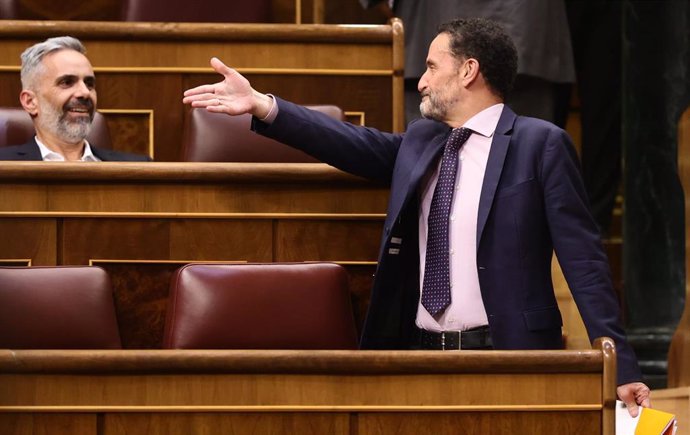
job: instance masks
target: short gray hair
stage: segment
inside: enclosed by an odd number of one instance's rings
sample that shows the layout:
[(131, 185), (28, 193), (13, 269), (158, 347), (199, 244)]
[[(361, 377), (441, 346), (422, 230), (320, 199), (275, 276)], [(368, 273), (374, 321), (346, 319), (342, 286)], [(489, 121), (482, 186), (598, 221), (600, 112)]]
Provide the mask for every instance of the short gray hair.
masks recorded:
[(69, 36), (62, 36), (50, 38), (40, 43), (38, 43), (26, 49), (21, 55), (22, 66), (21, 67), (21, 81), (24, 89), (28, 89), (36, 73), (41, 67), (41, 61), (47, 55), (53, 52), (66, 49), (76, 51), (82, 54), (86, 54), (86, 50), (82, 43), (76, 38)]

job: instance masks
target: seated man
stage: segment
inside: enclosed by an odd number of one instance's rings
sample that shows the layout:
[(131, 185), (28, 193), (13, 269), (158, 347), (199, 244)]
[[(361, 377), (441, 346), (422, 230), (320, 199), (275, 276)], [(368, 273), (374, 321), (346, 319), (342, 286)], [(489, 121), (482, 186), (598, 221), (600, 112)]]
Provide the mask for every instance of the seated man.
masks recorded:
[(26, 144), (15, 146), (0, 148), (0, 160), (86, 161), (145, 161), (150, 160), (147, 156), (124, 153), (98, 148), (89, 143), (85, 139), (91, 127), (96, 108), (95, 76), (91, 64), (84, 54), (86, 50), (79, 40), (65, 36), (52, 38), (30, 47), (22, 53), (21, 81), (23, 89), (20, 94), (20, 101), (23, 107), (31, 116), (37, 135)]

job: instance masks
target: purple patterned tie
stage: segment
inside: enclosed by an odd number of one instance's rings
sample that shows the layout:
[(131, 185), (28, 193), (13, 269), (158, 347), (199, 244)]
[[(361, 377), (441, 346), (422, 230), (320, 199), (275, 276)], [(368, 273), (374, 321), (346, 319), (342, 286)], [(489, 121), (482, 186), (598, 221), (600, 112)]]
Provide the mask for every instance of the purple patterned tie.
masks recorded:
[(460, 148), (472, 134), (472, 130), (463, 127), (454, 129), (451, 134), (445, 146), (441, 162), (441, 166), (436, 186), (433, 195), (428, 218), (428, 226), (426, 256), (421, 303), (432, 316), (439, 314), (451, 303), (451, 295), (449, 265), (449, 219), (455, 184), (458, 162), (458, 153)]

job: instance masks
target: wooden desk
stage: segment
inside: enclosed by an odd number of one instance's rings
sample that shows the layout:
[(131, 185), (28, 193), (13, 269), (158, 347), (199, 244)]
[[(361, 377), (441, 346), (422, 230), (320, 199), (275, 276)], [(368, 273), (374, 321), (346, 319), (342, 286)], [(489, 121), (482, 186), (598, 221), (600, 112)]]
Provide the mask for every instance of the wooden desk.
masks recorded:
[(324, 164), (144, 163), (65, 163), (52, 165), (41, 162), (4, 162), (0, 176), (0, 264), (63, 265), (95, 264), (104, 267), (112, 276), (122, 337), (127, 348), (157, 348), (161, 343), (169, 276), (180, 265), (193, 261), (252, 262), (330, 261), (345, 265), (351, 276), (351, 287), (358, 323), (362, 321), (368, 302), (387, 202), (388, 188), (346, 174)]
[(98, 107), (106, 115), (116, 149), (147, 153), (151, 147), (153, 156), (157, 161), (179, 161), (181, 152), (182, 132), (188, 108), (181, 103), (183, 91), (200, 84), (217, 82), (222, 78), (209, 67), (210, 57), (217, 56), (246, 76), (257, 90), (272, 93), (301, 104), (334, 104), (342, 108), (350, 120), (387, 131), (404, 130), (403, 91), (403, 66), (404, 48), (402, 23), (395, 19), (391, 25), (367, 26), (267, 24), (157, 23), (35, 21), (0, 20), (0, 38), (3, 48), (0, 52), (0, 106), (18, 106), (20, 54), (29, 46), (52, 36), (70, 35), (79, 38), (86, 47), (97, 77)]
[(360, 351), (0, 351), (0, 432), (7, 435), (24, 433), (133, 435), (242, 434), (306, 434), (379, 435), (483, 433), (494, 435), (535, 434), (614, 434), (613, 406), (615, 399), (615, 353), (611, 340), (598, 341), (597, 350), (569, 351), (472, 351), (454, 352), (414, 351), (400, 352)]

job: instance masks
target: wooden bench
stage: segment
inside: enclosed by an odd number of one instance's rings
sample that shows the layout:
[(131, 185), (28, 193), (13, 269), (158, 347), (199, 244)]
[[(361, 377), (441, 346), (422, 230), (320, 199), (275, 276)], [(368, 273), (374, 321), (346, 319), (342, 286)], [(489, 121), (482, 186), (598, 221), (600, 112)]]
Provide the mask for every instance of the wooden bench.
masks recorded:
[(474, 351), (452, 352), (418, 351), (202, 351), (80, 351), (0, 350), (0, 432), (6, 435), (26, 433), (74, 434), (183, 435), (195, 433), (220, 434), (234, 433), (309, 434), (327, 433), (341, 435), (434, 433), (441, 435), (461, 432), (499, 435), (555, 433), (573, 435), (614, 434), (615, 372), (615, 351), (611, 339), (598, 340), (594, 350), (572, 351)]

